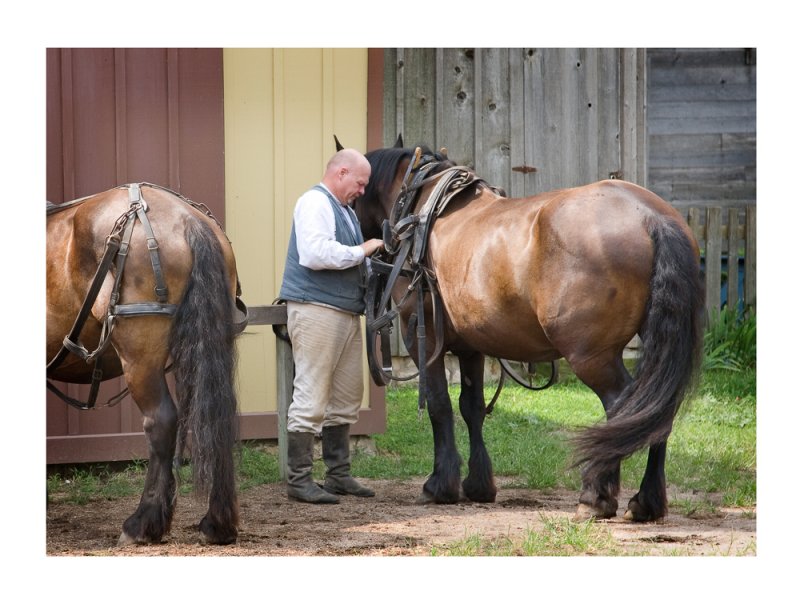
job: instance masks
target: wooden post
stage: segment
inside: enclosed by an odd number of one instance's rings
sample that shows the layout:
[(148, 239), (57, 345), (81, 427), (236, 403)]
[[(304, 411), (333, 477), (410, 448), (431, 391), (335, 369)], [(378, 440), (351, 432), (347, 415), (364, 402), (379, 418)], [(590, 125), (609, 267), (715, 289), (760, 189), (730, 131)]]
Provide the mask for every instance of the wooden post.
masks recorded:
[(728, 212), (728, 263), (727, 267), (728, 275), (727, 300), (727, 306), (733, 310), (738, 310), (739, 299), (738, 280), (738, 275), (739, 219), (739, 211), (735, 208), (730, 208)]
[[(287, 432), (287, 425), (288, 409), (292, 399), (294, 368), (291, 344), (280, 336), (276, 336), (276, 357), (278, 441), (279, 473), (284, 482), (287, 478), (288, 447)], [(248, 307), (249, 325), (270, 325), (285, 326), (287, 322), (287, 313), (285, 304), (262, 306), (254, 306)]]
[(292, 348), (290, 343), (276, 336), (277, 354), (277, 404), (279, 473), (283, 481), (287, 481), (288, 465), (288, 434), (287, 429), (288, 409), (292, 399), (294, 366)]
[(720, 312), (721, 268), (722, 241), (721, 234), (721, 207), (717, 206), (707, 207), (706, 213), (705, 256), (706, 304), (709, 315)]
[(746, 306), (755, 306), (756, 300), (756, 205), (747, 206), (746, 213), (745, 248), (745, 264), (744, 301)]

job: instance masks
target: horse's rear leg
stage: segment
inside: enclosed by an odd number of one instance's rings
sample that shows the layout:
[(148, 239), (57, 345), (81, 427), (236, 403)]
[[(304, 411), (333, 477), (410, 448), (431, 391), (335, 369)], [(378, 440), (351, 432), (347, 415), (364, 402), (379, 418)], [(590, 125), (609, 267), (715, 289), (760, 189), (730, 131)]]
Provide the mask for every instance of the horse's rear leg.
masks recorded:
[(461, 391), (459, 401), (460, 412), (466, 423), (469, 433), (470, 443), (469, 472), (462, 485), (465, 495), (471, 500), (478, 502), (494, 502), (497, 492), (493, 476), (491, 460), (485, 446), (482, 431), (485, 415), (485, 405), (483, 389), (484, 356), (478, 352), (467, 355), (459, 355), (461, 374)]
[(427, 387), (428, 393), (427, 400), (429, 417), (432, 425), (434, 444), (434, 470), (423, 486), (423, 493), (418, 502), (456, 503), (460, 496), (460, 472), (461, 460), (455, 441), (453, 413), (449, 395), (443, 355), (428, 367), (427, 376), (428, 383)]
[(149, 458), (144, 489), (138, 508), (124, 523), (119, 543), (157, 543), (170, 531), (176, 498), (176, 483), (172, 468), (176, 440), (177, 414), (163, 374), (163, 368), (130, 366), (126, 370), (126, 381), (132, 395), (143, 415), (143, 425), (149, 451)]
[[(611, 409), (622, 391), (632, 379), (623, 363), (621, 353), (596, 356), (584, 361), (574, 358), (568, 360), (576, 375), (598, 395), (607, 414)], [(582, 477), (582, 490), (576, 515), (578, 519), (599, 518), (603, 519), (615, 517), (618, 506), (617, 498), (620, 488), (620, 462), (593, 476), (588, 476), (589, 469), (584, 467)]]
[(668, 509), (668, 503), (666, 491), (665, 463), (666, 453), (666, 442), (652, 445), (649, 450), (647, 465), (639, 490), (631, 499), (624, 517), (629, 520), (642, 522), (658, 520), (666, 516)]

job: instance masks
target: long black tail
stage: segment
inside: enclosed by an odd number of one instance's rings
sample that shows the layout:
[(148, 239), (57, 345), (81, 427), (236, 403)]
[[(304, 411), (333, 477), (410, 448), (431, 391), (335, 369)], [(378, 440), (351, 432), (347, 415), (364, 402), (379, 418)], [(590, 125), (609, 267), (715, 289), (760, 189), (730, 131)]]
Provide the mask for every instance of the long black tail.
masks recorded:
[(585, 463), (584, 477), (593, 478), (614, 469), (619, 461), (645, 446), (666, 441), (671, 432), (674, 418), (684, 398), (693, 386), (702, 358), (705, 291), (698, 260), (690, 241), (676, 222), (654, 217), (648, 227), (654, 246), (654, 262), (645, 320), (640, 335), (642, 342), (641, 356), (634, 380), (622, 393), (607, 415), (607, 421), (584, 431), (575, 438), (580, 462)]
[(235, 527), (238, 522), (238, 510), (235, 498), (235, 481), (233, 451), (236, 438), (236, 424), (237, 404), (234, 379), (236, 359), (235, 334), (233, 324), (233, 301), (228, 285), (229, 277), (218, 239), (207, 225), (198, 219), (190, 219), (187, 224), (185, 236), (193, 254), (193, 266), (185, 293), (176, 313), (170, 341), (172, 353), (181, 426), (191, 433), (191, 458), (195, 490), (202, 494), (210, 494), (209, 515), (218, 525)]

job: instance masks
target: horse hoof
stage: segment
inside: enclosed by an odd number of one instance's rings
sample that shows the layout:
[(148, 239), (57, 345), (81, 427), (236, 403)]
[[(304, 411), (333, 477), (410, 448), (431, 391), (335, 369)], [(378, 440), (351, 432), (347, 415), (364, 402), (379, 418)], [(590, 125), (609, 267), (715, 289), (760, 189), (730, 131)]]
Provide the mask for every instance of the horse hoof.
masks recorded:
[(616, 511), (612, 512), (602, 510), (596, 507), (590, 506), (586, 504), (579, 503), (572, 520), (575, 522), (584, 522), (591, 519), (602, 520), (610, 519), (616, 516)]
[(216, 545), (228, 545), (236, 543), (238, 535), (238, 529), (234, 526), (228, 526), (214, 525), (212, 520), (205, 516), (201, 520), (198, 529), (201, 535), (201, 544)]
[(575, 522), (582, 522), (587, 521), (595, 517), (594, 512), (590, 507), (584, 504), (578, 504), (576, 511), (572, 519)]
[(639, 503), (635, 498), (630, 501), (627, 509), (623, 517), (627, 521), (640, 523), (647, 522), (653, 522), (662, 520), (665, 515), (655, 515), (653, 510), (648, 510)]
[(658, 517), (647, 515), (640, 515), (629, 509), (625, 513), (623, 517), (626, 520), (630, 522), (640, 523), (653, 522), (660, 522), (664, 520), (664, 516)]
[(415, 499), (414, 504), (419, 505), (435, 504), (435, 499), (433, 495), (423, 490), (423, 492)]
[(136, 540), (123, 531), (120, 536), (116, 545), (121, 547), (126, 546), (136, 545), (137, 544)]

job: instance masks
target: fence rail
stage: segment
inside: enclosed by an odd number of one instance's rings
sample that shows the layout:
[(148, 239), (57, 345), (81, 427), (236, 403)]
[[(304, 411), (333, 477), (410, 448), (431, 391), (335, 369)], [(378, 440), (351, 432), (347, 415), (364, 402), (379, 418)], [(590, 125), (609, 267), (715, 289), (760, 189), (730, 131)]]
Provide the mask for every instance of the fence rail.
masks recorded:
[(687, 221), (701, 247), (706, 287), (706, 306), (709, 313), (718, 312), (724, 304), (731, 308), (746, 307), (754, 307), (756, 303), (756, 206), (752, 204), (741, 209), (710, 206), (702, 208), (690, 207), (686, 210)]

